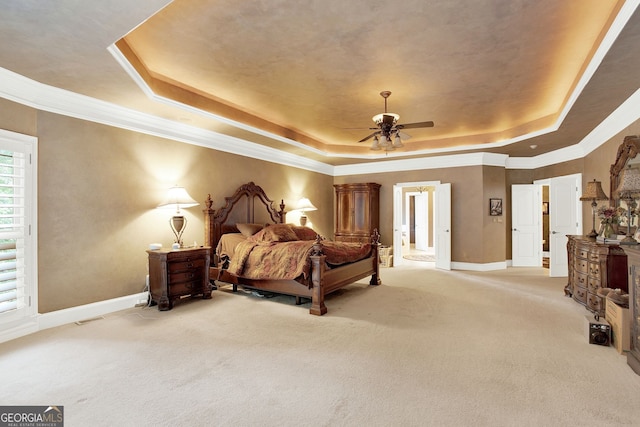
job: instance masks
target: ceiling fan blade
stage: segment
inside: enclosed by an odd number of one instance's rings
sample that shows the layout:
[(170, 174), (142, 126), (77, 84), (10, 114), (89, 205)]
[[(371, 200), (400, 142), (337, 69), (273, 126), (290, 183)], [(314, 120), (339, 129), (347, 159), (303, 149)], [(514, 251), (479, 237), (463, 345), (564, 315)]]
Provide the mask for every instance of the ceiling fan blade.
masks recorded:
[(396, 128), (399, 129), (421, 128), (428, 127), (434, 127), (434, 122), (432, 121), (427, 121), (423, 122), (403, 124), (396, 125)]
[(366, 141), (371, 138), (380, 133), (381, 132), (377, 131), (373, 133), (364, 138), (357, 142), (359, 142), (360, 143)]

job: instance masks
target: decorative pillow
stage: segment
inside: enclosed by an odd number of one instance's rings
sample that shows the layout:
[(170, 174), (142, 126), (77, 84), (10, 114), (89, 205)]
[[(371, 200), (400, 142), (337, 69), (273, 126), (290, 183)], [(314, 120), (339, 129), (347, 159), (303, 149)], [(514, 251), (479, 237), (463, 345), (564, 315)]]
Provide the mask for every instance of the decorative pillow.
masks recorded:
[(263, 229), (265, 227), (261, 224), (243, 223), (239, 223), (235, 225), (237, 226), (239, 232), (243, 235), (247, 237), (251, 237), (252, 236)]
[(316, 240), (318, 233), (310, 227), (294, 225), (295, 224), (289, 224), (291, 228), (297, 236), (299, 240)]
[(253, 240), (258, 243), (284, 242), (291, 241), (295, 241), (299, 240), (297, 236), (288, 224), (275, 224), (263, 228), (263, 229), (251, 237)]

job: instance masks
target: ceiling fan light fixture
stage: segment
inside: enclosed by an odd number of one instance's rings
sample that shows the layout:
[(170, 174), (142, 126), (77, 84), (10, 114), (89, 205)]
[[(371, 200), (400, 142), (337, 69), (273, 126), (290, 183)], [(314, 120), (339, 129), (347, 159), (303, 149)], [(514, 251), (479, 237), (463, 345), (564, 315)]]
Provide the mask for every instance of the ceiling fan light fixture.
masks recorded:
[(402, 148), (404, 145), (401, 140), (401, 138), (399, 134), (397, 133), (395, 136), (393, 146), (395, 148)]
[(380, 150), (381, 148), (379, 144), (379, 141), (377, 136), (374, 136), (372, 144), (370, 148), (372, 150)]
[(386, 113), (381, 113), (376, 115), (372, 117), (373, 122), (377, 125), (380, 125), (384, 120), (384, 116), (389, 116), (393, 117), (393, 126), (398, 121), (400, 116), (397, 114), (384, 112)]
[[(384, 99), (384, 112), (371, 117), (378, 129), (358, 142), (359, 143), (366, 141), (374, 137), (370, 150), (379, 150), (383, 148), (387, 151), (392, 151), (398, 148), (404, 147), (402, 140), (410, 138), (410, 135), (404, 134), (400, 135), (402, 129), (426, 127), (434, 127), (433, 121), (429, 121), (400, 124), (397, 123), (400, 117), (398, 114), (387, 112), (387, 98), (391, 95), (391, 91), (383, 91), (379, 93)], [(369, 128), (374, 131), (376, 128)]]

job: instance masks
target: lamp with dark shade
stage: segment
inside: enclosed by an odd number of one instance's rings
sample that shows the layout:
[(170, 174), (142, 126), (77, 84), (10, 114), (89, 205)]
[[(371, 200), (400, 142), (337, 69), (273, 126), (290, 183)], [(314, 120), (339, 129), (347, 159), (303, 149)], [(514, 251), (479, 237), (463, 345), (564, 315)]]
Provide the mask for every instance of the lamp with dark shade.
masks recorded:
[(608, 200), (608, 198), (602, 189), (601, 182), (594, 179), (592, 182), (588, 182), (586, 190), (580, 198), (580, 201), (591, 201), (592, 213), (592, 231), (586, 236), (595, 238), (598, 234), (595, 229), (595, 222), (597, 203), (598, 200)]
[(630, 167), (623, 170), (618, 188), (614, 191), (614, 195), (620, 199), (625, 201), (627, 206), (627, 232), (625, 238), (620, 241), (621, 244), (638, 244), (638, 243), (631, 234), (631, 212), (636, 206), (635, 198), (640, 195), (640, 170)]
[(307, 216), (304, 214), (308, 211), (313, 211), (318, 210), (311, 202), (308, 198), (301, 198), (298, 202), (295, 209), (301, 212), (300, 221), (300, 226), (305, 226), (307, 222)]
[(177, 243), (179, 247), (183, 247), (182, 235), (186, 227), (187, 221), (185, 217), (180, 213), (180, 209), (192, 207), (199, 205), (200, 204), (188, 194), (184, 187), (175, 186), (170, 188), (165, 199), (157, 208), (176, 208), (176, 213), (170, 220), (170, 225), (175, 237), (175, 243)]

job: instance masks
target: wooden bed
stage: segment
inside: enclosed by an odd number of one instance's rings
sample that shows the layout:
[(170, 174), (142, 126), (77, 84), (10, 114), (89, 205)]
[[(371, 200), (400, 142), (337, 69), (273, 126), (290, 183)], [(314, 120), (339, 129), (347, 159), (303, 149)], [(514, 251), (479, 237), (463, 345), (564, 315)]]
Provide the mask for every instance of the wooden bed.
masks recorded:
[(301, 298), (311, 299), (310, 313), (316, 315), (326, 314), (325, 296), (360, 279), (371, 276), (370, 285), (378, 285), (382, 283), (379, 277), (379, 235), (376, 229), (372, 238), (370, 255), (362, 260), (330, 268), (326, 262), (326, 256), (322, 252), (320, 238), (313, 244), (313, 248), (309, 257), (311, 268), (306, 278), (301, 276), (293, 280), (249, 279), (231, 274), (221, 262), (215, 250), (223, 234), (239, 232), (235, 224), (264, 222), (265, 217), (270, 223), (283, 224), (287, 221), (284, 202), (280, 203), (278, 211), (273, 206), (273, 201), (267, 197), (262, 188), (251, 181), (239, 187), (232, 196), (225, 198), (225, 205), (217, 210), (212, 209), (213, 202), (209, 194), (204, 212), (205, 226), (205, 245), (211, 248), (211, 256), (210, 279), (215, 285), (215, 280), (231, 284), (235, 293), (238, 285), (251, 289), (294, 296), (297, 304), (301, 304)]

